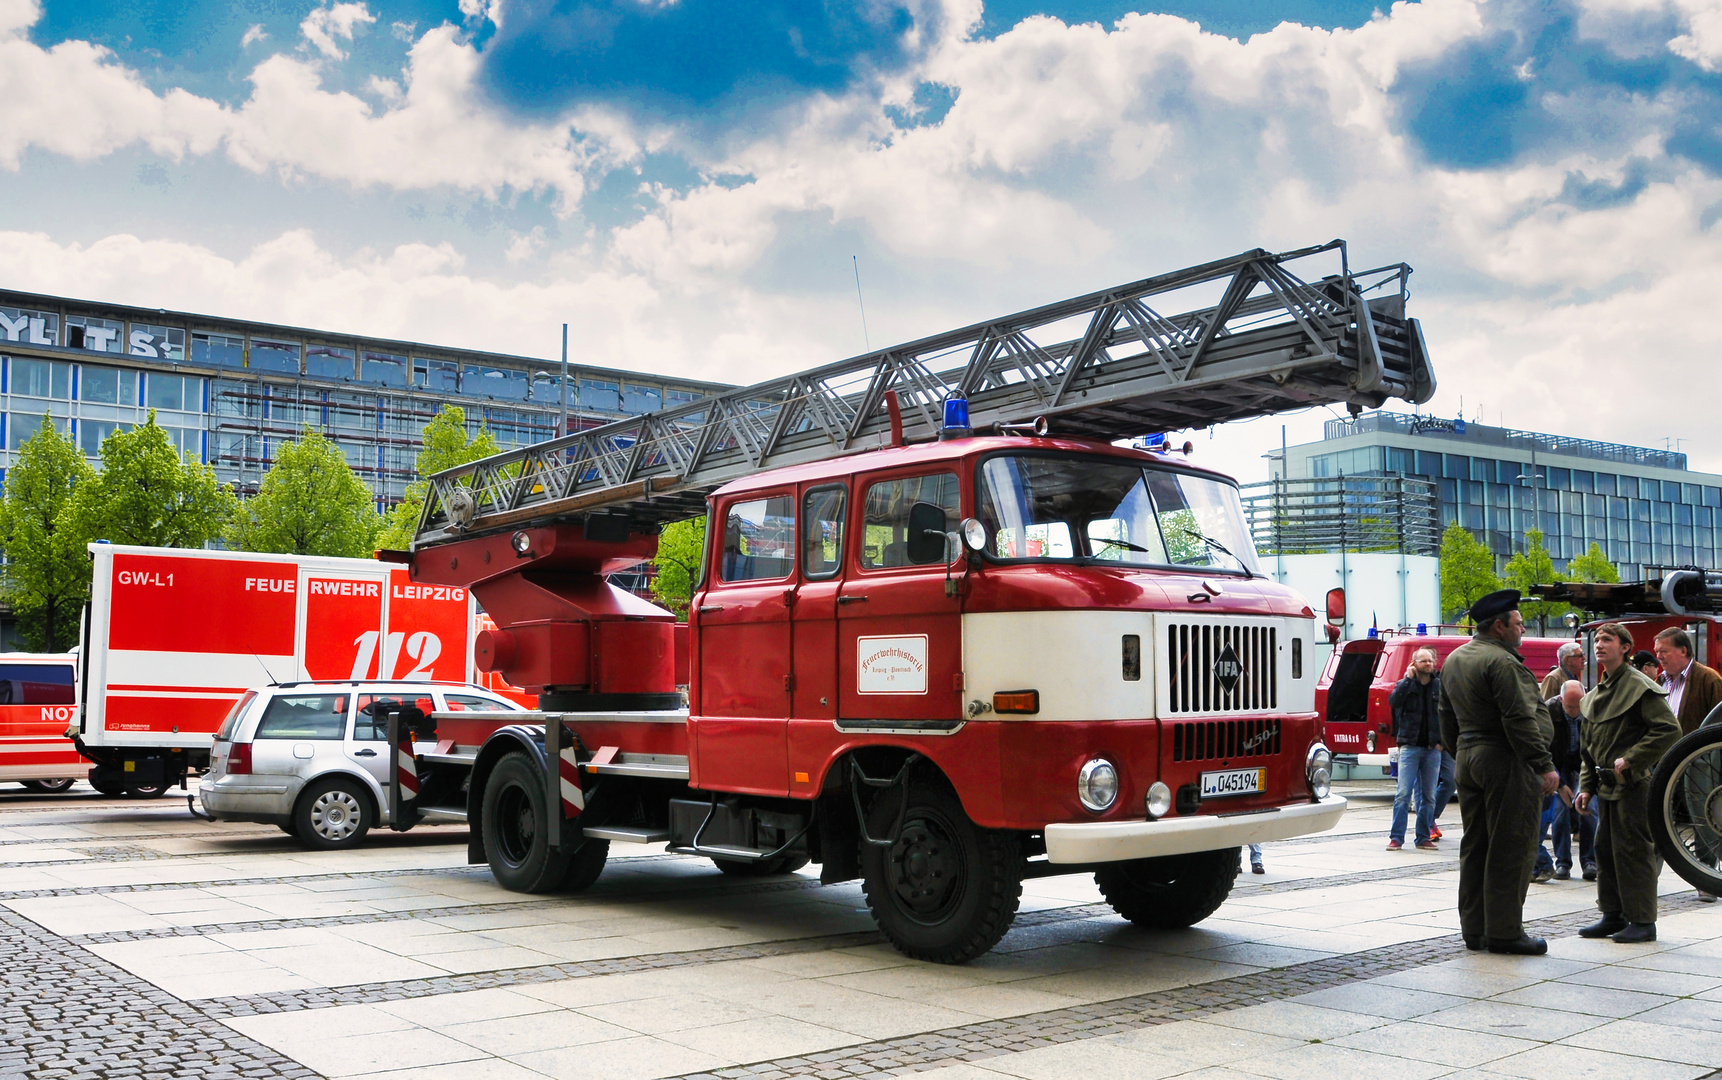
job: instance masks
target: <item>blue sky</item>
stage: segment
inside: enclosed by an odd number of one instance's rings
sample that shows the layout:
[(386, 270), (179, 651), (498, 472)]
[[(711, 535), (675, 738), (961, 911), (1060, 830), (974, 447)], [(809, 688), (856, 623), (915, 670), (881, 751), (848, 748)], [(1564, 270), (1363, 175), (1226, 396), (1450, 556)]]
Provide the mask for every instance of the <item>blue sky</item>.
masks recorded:
[[(1697, 463), (1722, 468), (1693, 421), (1611, 388), (1625, 368), (1716, 387), (1709, 334), (1689, 316), (1722, 265), (1713, 226), (1722, 209), (1722, 6), (1715, 0), (1284, 0), (1036, 3), (1032, 0), (778, 0), (745, 5), (705, 0), (140, 0), (124, 3), (0, 0), (0, 179), (5, 285), (541, 354), (567, 318), (581, 353), (601, 362), (745, 382), (860, 350), (851, 256), (859, 258), (874, 345), (1250, 247), (1291, 247), (1345, 235), (1358, 262), (1408, 261), (1442, 381), (1438, 411), (1482, 410), (1486, 420), (1653, 445), (1685, 437)], [(1209, 451), (1244, 470), (1277, 422), (1216, 435)], [(1312, 431), (1325, 413), (1288, 421)]]

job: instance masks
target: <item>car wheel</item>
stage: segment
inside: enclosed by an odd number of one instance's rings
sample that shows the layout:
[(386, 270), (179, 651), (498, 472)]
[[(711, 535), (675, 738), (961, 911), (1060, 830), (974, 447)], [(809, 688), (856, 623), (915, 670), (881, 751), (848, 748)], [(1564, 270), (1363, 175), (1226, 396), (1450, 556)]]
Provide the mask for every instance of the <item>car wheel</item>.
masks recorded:
[(164, 794), (167, 789), (166, 785), (131, 785), (124, 788), (124, 793), (131, 798), (149, 799), (157, 798)]
[(315, 850), (333, 850), (353, 848), (362, 843), (371, 826), (373, 816), (367, 794), (352, 780), (342, 777), (329, 777), (312, 783), (297, 801), (294, 817), (294, 832), (305, 847)]
[(45, 780), (31, 780), (21, 782), (24, 788), (31, 791), (46, 794), (52, 794), (64, 792), (71, 788), (75, 781), (73, 778), (56, 778)]

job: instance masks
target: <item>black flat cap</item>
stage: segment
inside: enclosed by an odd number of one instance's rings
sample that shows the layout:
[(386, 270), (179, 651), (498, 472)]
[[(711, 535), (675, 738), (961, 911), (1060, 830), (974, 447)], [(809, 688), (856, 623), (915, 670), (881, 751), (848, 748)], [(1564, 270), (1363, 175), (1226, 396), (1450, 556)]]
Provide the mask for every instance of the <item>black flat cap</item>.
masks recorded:
[(1521, 592), (1513, 589), (1504, 589), (1487, 594), (1475, 602), (1470, 610), (1470, 617), (1474, 623), (1480, 623), (1503, 615), (1520, 607)]

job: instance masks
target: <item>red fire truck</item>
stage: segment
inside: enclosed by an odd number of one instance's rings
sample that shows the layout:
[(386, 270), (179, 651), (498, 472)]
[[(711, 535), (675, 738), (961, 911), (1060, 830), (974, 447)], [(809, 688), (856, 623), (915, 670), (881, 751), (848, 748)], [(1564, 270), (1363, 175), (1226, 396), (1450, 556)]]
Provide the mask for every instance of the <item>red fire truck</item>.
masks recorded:
[[(1328, 659), (1316, 688), (1316, 709), (1323, 719), (1324, 738), (1337, 758), (1362, 765), (1388, 767), (1395, 744), (1389, 699), (1395, 686), (1409, 671), (1413, 654), (1424, 647), (1435, 651), (1439, 669), (1451, 652), (1470, 639), (1468, 633), (1456, 627), (1434, 627), (1449, 632), (1430, 634), (1426, 625), (1420, 627), (1370, 632), (1371, 636), (1338, 644)], [(1539, 680), (1556, 667), (1558, 649), (1570, 639), (1525, 637), (1519, 647), (1527, 665)]]
[(214, 734), (235, 700), (252, 686), (300, 679), (337, 678), (465, 681), (471, 669), (473, 600), (465, 587), (411, 582), (404, 568), (369, 560), (136, 547), (90, 544), (94, 573), (80, 672), (81, 693), (71, 728), (58, 725), (77, 752), (94, 764), (89, 781), (101, 792), (150, 796), (182, 783), (188, 771), (206, 768)]
[[(1422, 402), (1434, 389), (1418, 326), (1404, 316), (1406, 266), (1353, 274), (1338, 243), (1280, 255), (1258, 251), (1024, 312), (484, 460), (434, 477), (412, 552), (395, 553), (417, 584), (470, 588), (499, 626), (475, 643), (477, 664), (540, 696), (531, 717), (393, 714), (392, 827), (420, 820), (470, 822), (469, 856), (514, 890), (580, 889), (598, 877), (612, 842), (660, 842), (739, 874), (774, 873), (817, 860), (825, 883), (860, 878), (879, 926), (903, 953), (959, 963), (990, 949), (1012, 922), (1024, 877), (1090, 871), (1117, 911), (1145, 926), (1184, 926), (1208, 916), (1232, 888), (1241, 844), (1326, 830), (1340, 818), (1314, 704), (1314, 614), (1304, 599), (1260, 574), (1233, 481), (1153, 449), (1114, 446), (1124, 437), (1324, 401), (1377, 406), (1393, 395)], [(690, 623), (689, 707), (675, 690), (673, 616), (607, 583), (603, 575), (651, 556), (659, 524), (704, 513), (709, 526)], [(1305, 283), (1289, 265), (1324, 256), (1338, 271)], [(1211, 302), (1171, 317), (1152, 308), (1195, 295)]]

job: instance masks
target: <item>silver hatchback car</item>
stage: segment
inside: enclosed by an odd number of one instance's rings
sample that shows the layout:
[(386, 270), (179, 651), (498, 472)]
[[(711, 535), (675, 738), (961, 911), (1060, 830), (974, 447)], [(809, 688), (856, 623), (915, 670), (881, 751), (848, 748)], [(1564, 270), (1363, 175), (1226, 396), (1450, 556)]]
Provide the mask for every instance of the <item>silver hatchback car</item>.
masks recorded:
[[(199, 797), (212, 820), (273, 823), (312, 849), (338, 849), (358, 846), (373, 826), (388, 823), (387, 787), (391, 762), (387, 750), (387, 722), (375, 716), (378, 703), (405, 703), (429, 712), (523, 711), (523, 707), (490, 691), (466, 684), (389, 681), (292, 682), (248, 691), (231, 710), (215, 736), (210, 768), (199, 784)], [(434, 748), (420, 743), (421, 753)]]

